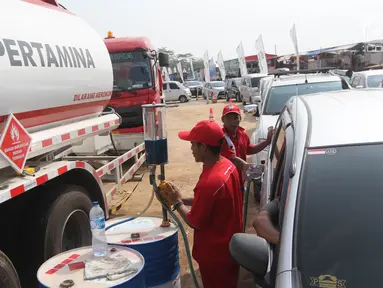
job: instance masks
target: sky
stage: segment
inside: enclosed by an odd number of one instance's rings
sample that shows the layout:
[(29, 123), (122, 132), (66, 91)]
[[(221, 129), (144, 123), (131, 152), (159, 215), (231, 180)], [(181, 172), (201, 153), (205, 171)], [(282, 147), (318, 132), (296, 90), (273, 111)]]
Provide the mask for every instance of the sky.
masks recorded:
[(305, 51), (352, 43), (367, 40), (383, 39), (383, 1), (375, 0), (358, 1), (354, 0), (322, 0), (318, 1), (300, 0), (195, 0), (191, 1), (177, 0), (58, 0), (62, 5), (85, 20), (90, 25), (104, 38), (110, 29), (115, 37), (134, 36), (145, 36), (149, 38), (155, 47), (166, 47), (178, 53), (191, 53), (196, 57), (202, 57), (207, 49), (210, 57), (215, 59), (221, 50), (225, 60), (237, 58), (236, 48), (242, 40), (245, 56), (256, 54), (255, 41), (261, 33), (262, 35), (266, 53), (282, 55), (291, 54), (294, 50), (289, 31), (295, 22), (297, 32), (299, 51)]

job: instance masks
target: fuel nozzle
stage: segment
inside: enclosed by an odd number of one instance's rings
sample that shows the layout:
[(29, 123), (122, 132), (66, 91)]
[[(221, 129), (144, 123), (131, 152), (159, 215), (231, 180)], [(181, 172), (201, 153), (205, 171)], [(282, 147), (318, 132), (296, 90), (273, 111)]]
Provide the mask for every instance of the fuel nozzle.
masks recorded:
[[(158, 187), (159, 189), (161, 199), (162, 197), (163, 203), (163, 204), (167, 206), (168, 209), (172, 208), (171, 207), (171, 205), (168, 199), (167, 192), (168, 191), (166, 191), (169, 187), (166, 181), (165, 180), (161, 180)], [(170, 226), (170, 222), (168, 218), (166, 212), (166, 218), (165, 215), (164, 215), (161, 227), (168, 227)], [(163, 211), (164, 212), (167, 210)]]

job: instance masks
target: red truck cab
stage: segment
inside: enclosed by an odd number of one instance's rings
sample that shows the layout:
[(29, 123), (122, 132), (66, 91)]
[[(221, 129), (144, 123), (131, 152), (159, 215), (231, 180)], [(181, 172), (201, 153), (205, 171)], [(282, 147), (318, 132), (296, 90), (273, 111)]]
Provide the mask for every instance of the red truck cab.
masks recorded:
[[(157, 53), (147, 37), (134, 37), (114, 38), (111, 32), (108, 32), (108, 37), (104, 40), (110, 55), (113, 68), (114, 79), (112, 96), (108, 106), (113, 108), (122, 118), (122, 123), (114, 134), (132, 134), (143, 133), (142, 105), (152, 103), (160, 103), (162, 94), (162, 76), (158, 61)], [(123, 150), (127, 150), (133, 147), (123, 147)]]

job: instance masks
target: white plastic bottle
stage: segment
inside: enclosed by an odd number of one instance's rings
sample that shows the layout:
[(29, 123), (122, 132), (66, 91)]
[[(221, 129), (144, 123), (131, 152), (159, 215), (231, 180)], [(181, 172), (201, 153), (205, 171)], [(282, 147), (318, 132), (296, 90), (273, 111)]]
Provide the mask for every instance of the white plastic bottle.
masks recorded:
[(89, 214), (90, 222), (90, 226), (92, 233), (92, 243), (93, 255), (97, 257), (102, 257), (107, 255), (107, 240), (105, 234), (105, 219), (104, 212), (100, 206), (98, 202), (93, 202), (93, 206)]

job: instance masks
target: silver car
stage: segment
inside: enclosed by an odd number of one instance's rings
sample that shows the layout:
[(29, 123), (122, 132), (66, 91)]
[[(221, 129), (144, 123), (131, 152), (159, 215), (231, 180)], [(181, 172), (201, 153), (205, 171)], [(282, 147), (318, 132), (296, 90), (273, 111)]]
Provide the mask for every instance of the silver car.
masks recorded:
[(383, 199), (383, 131), (381, 127), (381, 107), (383, 107), (383, 94), (375, 89), (326, 92), (319, 95), (301, 96), (290, 99), (282, 111), (277, 122), (269, 156), (271, 175), (263, 184), (270, 187), (269, 201), (279, 197), (279, 206), (274, 225), (281, 233), (277, 245), (271, 245), (257, 235), (235, 234), (231, 240), (230, 249), (233, 258), (242, 266), (253, 273), (257, 284), (263, 287), (292, 288), (331, 287), (381, 287), (381, 255), (383, 255), (383, 211), (382, 207)]
[(204, 83), (203, 90), (203, 98), (206, 99), (206, 97), (211, 98), (212, 92), (217, 98), (218, 99), (225, 98), (225, 82), (221, 81), (211, 81), (213, 82), (208, 82)]

